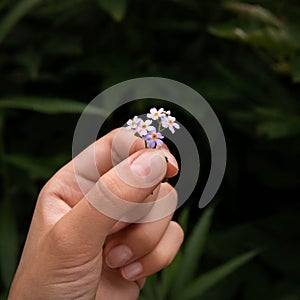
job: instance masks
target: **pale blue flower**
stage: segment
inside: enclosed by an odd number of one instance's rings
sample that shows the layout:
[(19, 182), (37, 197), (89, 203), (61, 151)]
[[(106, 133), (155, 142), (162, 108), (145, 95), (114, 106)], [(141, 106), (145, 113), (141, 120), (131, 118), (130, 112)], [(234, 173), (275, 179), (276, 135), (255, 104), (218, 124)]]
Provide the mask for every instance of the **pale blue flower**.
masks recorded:
[[(136, 136), (142, 138), (145, 142), (147, 148), (156, 148), (156, 146), (161, 146), (164, 144), (162, 140), (164, 137), (161, 133), (168, 128), (174, 135), (176, 129), (180, 129), (180, 125), (175, 122), (176, 118), (171, 116), (171, 111), (169, 110), (166, 111), (162, 108), (159, 109), (155, 108), (151, 108), (149, 113), (147, 115), (148, 119), (144, 120), (135, 115), (133, 119), (128, 120), (127, 125), (127, 130), (133, 130)], [(153, 119), (157, 124), (157, 129), (153, 124)]]
[(146, 141), (148, 149), (149, 148), (154, 148), (157, 146), (155, 145), (161, 146), (163, 145), (163, 141), (161, 140), (165, 137), (159, 132), (156, 132), (156, 130), (151, 132), (150, 132), (145, 136), (143, 136), (143, 140)]

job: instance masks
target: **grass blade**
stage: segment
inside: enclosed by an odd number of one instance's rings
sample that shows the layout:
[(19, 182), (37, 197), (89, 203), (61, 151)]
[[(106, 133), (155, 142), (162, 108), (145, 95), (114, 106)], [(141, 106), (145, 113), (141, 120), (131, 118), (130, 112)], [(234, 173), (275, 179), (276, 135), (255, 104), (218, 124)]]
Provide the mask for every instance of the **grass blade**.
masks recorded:
[(239, 268), (244, 265), (256, 256), (262, 251), (258, 250), (252, 250), (241, 255), (229, 261), (223, 265), (212, 270), (195, 280), (185, 289), (181, 295), (181, 299), (189, 300), (197, 298), (198, 299), (202, 295), (209, 289), (214, 286), (222, 280), (224, 279)]
[(172, 285), (174, 281), (174, 279), (179, 270), (179, 268), (182, 262), (183, 254), (181, 250), (180, 250), (177, 255), (174, 261), (166, 268), (162, 271), (161, 276), (160, 285), (161, 287), (162, 299), (168, 299), (168, 293), (169, 295), (171, 288), (172, 290)]
[(30, 10), (40, 2), (40, 0), (22, 0), (24, 1), (19, 1), (8, 14), (4, 17), (0, 23), (0, 43), (2, 42), (13, 27), (19, 22), (21, 18), (27, 14)]
[(231, 11), (236, 13), (241, 16), (250, 17), (256, 20), (263, 22), (263, 23), (279, 27), (281, 26), (281, 21), (273, 14), (270, 11), (259, 5), (254, 5), (246, 3), (242, 3), (230, 1), (230, 2), (225, 2), (224, 7)]
[(196, 273), (199, 263), (201, 256), (202, 256), (205, 245), (210, 227), (212, 221), (212, 217), (214, 208), (212, 205), (206, 208), (197, 224), (186, 243), (183, 250), (184, 253), (179, 270), (181, 272), (177, 272), (177, 274), (172, 291), (172, 299), (174, 299), (183, 288), (188, 283), (193, 279)]
[(35, 158), (25, 154), (11, 154), (3, 156), (5, 161), (9, 166), (14, 166), (26, 172), (27, 172), (27, 176), (33, 180), (47, 180), (56, 172), (59, 167), (68, 162), (70, 158), (66, 155), (59, 155), (51, 157)]
[[(60, 114), (65, 113), (78, 114), (82, 113), (86, 106), (86, 104), (81, 102), (72, 100), (64, 99), (57, 99), (33, 97), (13, 97), (15, 98), (0, 99), (0, 108), (13, 109), (21, 109), (35, 111), (40, 113), (51, 114)], [(84, 112), (86, 113), (98, 115), (103, 116), (107, 116), (107, 112), (103, 108), (97, 107), (90, 107)]]
[[(168, 299), (168, 294), (172, 287), (172, 285), (175, 279), (174, 279), (181, 265), (181, 263), (183, 255), (182, 250), (180, 249), (176, 256), (176, 257), (172, 263), (166, 268), (161, 271), (161, 275), (160, 279), (161, 285), (162, 298), (164, 299)], [(182, 228), (185, 234), (187, 233), (188, 219), (190, 210), (187, 208), (180, 213), (178, 220), (178, 222)]]
[(119, 22), (120, 21), (124, 18), (126, 12), (127, 6), (127, 0), (109, 0), (111, 1), (103, 0), (98, 0), (98, 2), (101, 8), (111, 15), (115, 21)]
[(157, 274), (155, 274), (147, 278), (147, 281), (145, 285), (139, 298), (139, 300), (162, 300), (160, 289), (158, 282)]

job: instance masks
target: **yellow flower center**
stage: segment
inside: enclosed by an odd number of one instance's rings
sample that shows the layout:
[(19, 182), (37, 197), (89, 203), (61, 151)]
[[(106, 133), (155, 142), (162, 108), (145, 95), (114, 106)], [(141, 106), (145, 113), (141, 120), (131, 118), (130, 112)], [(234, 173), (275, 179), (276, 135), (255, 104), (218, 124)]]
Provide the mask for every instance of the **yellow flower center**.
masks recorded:
[(147, 127), (146, 123), (145, 125), (144, 123), (142, 126), (143, 129), (146, 129)]
[(134, 121), (132, 121), (132, 126), (135, 126), (136, 124), (136, 122)]
[(168, 120), (168, 122), (171, 126), (173, 123), (173, 121), (172, 120)]
[(154, 116), (159, 116), (159, 114), (160, 113), (156, 112), (155, 111)]
[(151, 137), (154, 141), (155, 140), (157, 139), (157, 134), (155, 133), (153, 133)]

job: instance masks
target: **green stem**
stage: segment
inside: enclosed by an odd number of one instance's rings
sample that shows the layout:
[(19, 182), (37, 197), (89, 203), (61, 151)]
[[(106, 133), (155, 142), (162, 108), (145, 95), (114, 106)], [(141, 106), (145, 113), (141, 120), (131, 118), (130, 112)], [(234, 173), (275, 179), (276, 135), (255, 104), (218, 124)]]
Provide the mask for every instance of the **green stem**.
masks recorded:
[(159, 127), (158, 128), (158, 132), (162, 133), (166, 128), (162, 128), (162, 122), (159, 120), (157, 120)]
[(161, 129), (161, 124), (160, 120), (158, 120), (159, 128), (158, 127), (158, 132), (161, 132), (162, 128)]

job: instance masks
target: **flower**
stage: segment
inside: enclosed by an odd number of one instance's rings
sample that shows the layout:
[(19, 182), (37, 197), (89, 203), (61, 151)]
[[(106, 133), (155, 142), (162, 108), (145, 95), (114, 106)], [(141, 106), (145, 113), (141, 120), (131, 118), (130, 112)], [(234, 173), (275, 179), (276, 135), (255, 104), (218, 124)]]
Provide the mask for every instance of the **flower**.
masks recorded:
[(154, 148), (157, 146), (155, 145), (161, 146), (163, 145), (163, 141), (161, 140), (165, 137), (159, 132), (155, 132), (157, 131), (155, 130), (151, 132), (150, 132), (145, 136), (143, 138), (144, 141), (146, 141), (148, 149), (149, 148)]
[(164, 109), (162, 108), (161, 107), (158, 111), (156, 108), (152, 108), (151, 110), (150, 108), (150, 113), (147, 114), (147, 117), (154, 120), (158, 120), (158, 118), (165, 116), (163, 112), (164, 112)]
[(155, 127), (154, 126), (150, 126), (151, 123), (152, 125), (152, 120), (148, 120), (148, 119), (145, 121), (141, 120), (141, 122), (139, 124), (137, 129), (135, 130), (142, 136), (144, 136), (148, 134), (148, 132), (150, 132), (155, 131)]
[(175, 124), (176, 118), (171, 116), (166, 116), (162, 121), (162, 126), (165, 128), (169, 128), (169, 129), (174, 135), (175, 129), (180, 129), (180, 127), (176, 122)]
[[(171, 116), (171, 111), (166, 109), (166, 111), (162, 108), (158, 109), (154, 108), (150, 108), (150, 113), (147, 114), (147, 119), (145, 121), (138, 117), (139, 116), (134, 116), (134, 118), (127, 121), (127, 125), (126, 129), (134, 131), (135, 135), (141, 138), (145, 141), (146, 148), (156, 148), (156, 146), (163, 146), (163, 141), (161, 140), (165, 137), (161, 134), (164, 130), (168, 129), (174, 134), (175, 130), (181, 127), (175, 122), (176, 118)], [(154, 119), (157, 123), (157, 128), (151, 125)]]
[(136, 116), (132, 119), (130, 119), (127, 121), (127, 125), (129, 125), (125, 128), (128, 130), (132, 129), (136, 130), (138, 126), (142, 120)]

